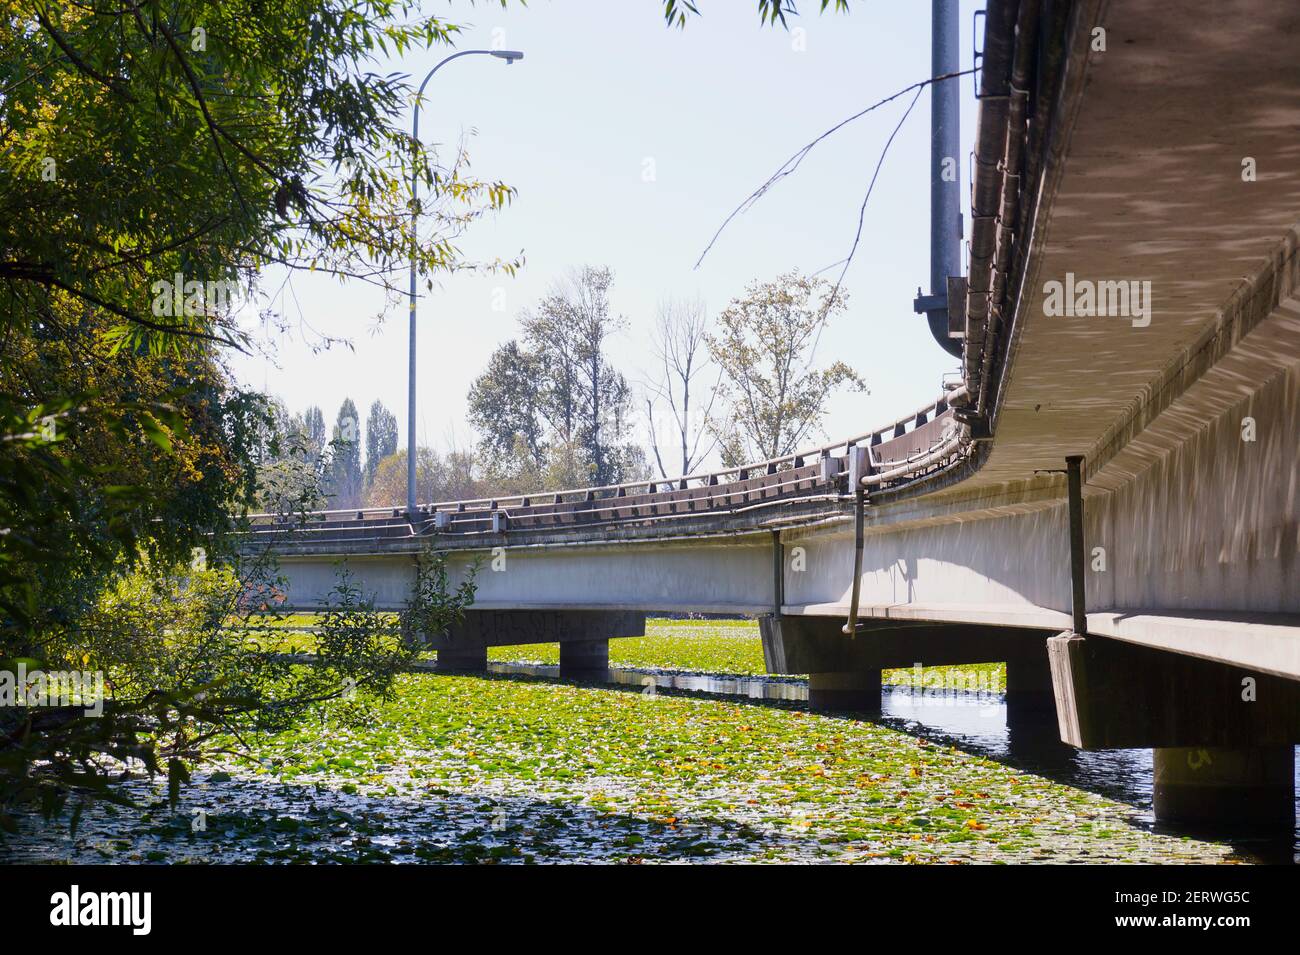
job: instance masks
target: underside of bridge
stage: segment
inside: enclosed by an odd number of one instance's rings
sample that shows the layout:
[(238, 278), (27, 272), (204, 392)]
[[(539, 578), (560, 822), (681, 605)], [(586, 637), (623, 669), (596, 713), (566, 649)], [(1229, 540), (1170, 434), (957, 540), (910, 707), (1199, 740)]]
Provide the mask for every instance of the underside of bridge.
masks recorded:
[[(435, 541), (459, 581), (477, 565), (475, 606), (458, 632), (428, 636), (448, 668), (482, 668), (487, 645), (559, 640), (566, 674), (591, 676), (607, 666), (607, 639), (643, 633), (646, 612), (689, 611), (758, 616), (769, 670), (810, 674), (811, 704), (869, 714), (879, 711), (882, 668), (1008, 661), (1008, 711), (1014, 724), (1059, 727), (1060, 738), (1076, 748), (1155, 748), (1157, 816), (1170, 821), (1287, 828), (1294, 824), (1294, 747), (1300, 740), (1300, 136), (1300, 7), (1252, 0), (1200, 5), (1193, 16), (1175, 0), (990, 1), (985, 42), (961, 387), (915, 417), (858, 440), (666, 487), (592, 489), (554, 496), (432, 505), (419, 516), (335, 515), (314, 526), (268, 535), (290, 582), (290, 602), (305, 609), (322, 604), (342, 558), (381, 607), (396, 609), (409, 599), (415, 555)], [(1081, 566), (1072, 557), (1065, 459), (1082, 457)], [(855, 491), (866, 488), (860, 545), (855, 533)], [(863, 623), (856, 633), (843, 632), (851, 613)], [(1071, 574), (1082, 576), (1080, 608)]]

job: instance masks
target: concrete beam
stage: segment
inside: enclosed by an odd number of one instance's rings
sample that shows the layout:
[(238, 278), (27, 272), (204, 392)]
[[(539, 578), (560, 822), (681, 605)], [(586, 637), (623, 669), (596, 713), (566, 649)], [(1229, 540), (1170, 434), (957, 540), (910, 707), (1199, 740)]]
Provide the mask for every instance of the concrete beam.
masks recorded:
[(490, 610), (468, 610), (461, 623), (443, 635), (425, 635), (424, 644), (432, 649), (518, 645), (542, 643), (603, 640), (613, 637), (644, 636), (646, 613), (631, 611)]
[[(768, 673), (842, 672), (902, 667), (935, 666), (1039, 659), (1045, 669), (1045, 645), (1048, 632), (1024, 629), (974, 625), (887, 621), (866, 621), (868, 629), (853, 636), (842, 634), (842, 618), (768, 615), (758, 618)], [(1039, 681), (1046, 692), (1045, 675)]]
[(1067, 633), (1049, 639), (1048, 644), (1061, 739), (1082, 749), (1214, 747), (1241, 748), (1300, 743), (1300, 682), (1105, 638)]

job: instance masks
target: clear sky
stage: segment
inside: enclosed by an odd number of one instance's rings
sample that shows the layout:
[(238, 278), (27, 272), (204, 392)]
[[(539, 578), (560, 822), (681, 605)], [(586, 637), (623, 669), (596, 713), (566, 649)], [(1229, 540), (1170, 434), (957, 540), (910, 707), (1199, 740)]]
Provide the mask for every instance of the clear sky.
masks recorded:
[[(421, 444), (466, 446), (473, 438), (464, 417), (466, 392), (497, 345), (517, 335), (517, 311), (535, 303), (570, 266), (607, 264), (615, 273), (612, 303), (628, 326), (611, 345), (611, 359), (634, 385), (647, 377), (655, 307), (664, 296), (700, 296), (713, 316), (750, 283), (795, 267), (810, 272), (826, 269), (846, 256), (872, 168), (911, 94), (868, 116), (819, 145), (802, 166), (730, 227), (698, 270), (693, 263), (727, 214), (798, 148), (850, 114), (930, 74), (930, 2), (855, 0), (850, 14), (818, 13), (816, 0), (804, 0), (795, 33), (759, 25), (753, 0), (703, 0), (684, 31), (664, 26), (661, 0), (535, 0), (527, 6), (438, 2), (427, 8), (465, 26), (458, 48), (502, 46), (526, 52), (514, 66), (488, 57), (466, 57), (449, 64), (431, 81), (420, 115), (425, 142), (453, 143), (467, 130), (474, 173), (515, 185), (520, 195), (506, 211), (480, 222), (461, 244), (469, 257), (526, 256), (518, 277), (457, 275), (420, 301), (418, 427)], [(925, 92), (895, 140), (869, 205), (861, 245), (845, 280), (850, 309), (833, 320), (820, 340), (819, 360), (844, 359), (866, 378), (870, 394), (837, 394), (830, 402), (825, 431), (832, 440), (884, 424), (933, 398), (957, 361), (942, 352), (910, 305), (919, 285), (928, 285), (929, 94)], [(280, 396), (293, 412), (318, 404), (331, 424), (344, 397), (352, 397), (363, 415), (376, 397), (395, 413), (405, 440), (408, 318), (400, 302), (376, 328), (383, 293), (360, 283), (300, 274), (273, 304), (321, 333), (351, 338), (354, 348), (315, 352), (299, 332), (277, 341), (274, 361), (236, 356), (232, 367), (245, 384)], [(962, 195), (966, 197), (975, 108), (971, 78), (962, 77)], [(415, 83), (449, 49), (382, 61), (375, 68), (413, 73)], [(962, 2), (962, 69), (970, 67), (972, 2)]]

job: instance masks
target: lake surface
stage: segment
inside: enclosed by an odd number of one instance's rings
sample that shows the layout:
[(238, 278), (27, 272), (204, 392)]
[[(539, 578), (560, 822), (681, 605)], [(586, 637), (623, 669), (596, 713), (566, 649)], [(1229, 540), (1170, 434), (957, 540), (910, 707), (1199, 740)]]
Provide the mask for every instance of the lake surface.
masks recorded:
[[(1123, 802), (1138, 810), (1132, 821), (1156, 832), (1175, 832), (1155, 823), (1152, 803), (1153, 765), (1151, 749), (1081, 751), (1059, 741), (1055, 725), (1010, 728), (1007, 724), (1005, 699), (1001, 693), (924, 690), (886, 684), (882, 689), (881, 723), (1011, 765), (1023, 770)], [(783, 676), (734, 676), (627, 668), (611, 668), (607, 683), (642, 688), (642, 692), (674, 691), (740, 697), (753, 700), (807, 703), (808, 688), (806, 679)], [(1290, 839), (1228, 839), (1245, 861), (1300, 865), (1300, 826)], [(501, 674), (559, 680), (559, 666), (522, 663), (490, 662), (489, 671)], [(1297, 809), (1300, 813), (1300, 758), (1297, 762)]]
[[(738, 778), (726, 772), (702, 776), (660, 775), (651, 759), (635, 772), (587, 769), (587, 754), (649, 746), (653, 726), (669, 748), (705, 722), (706, 737), (752, 730), (788, 733), (770, 765), (792, 773), (836, 762), (818, 752), (826, 742), (848, 755), (858, 746), (894, 748), (901, 769), (924, 753), (969, 752), (1011, 769), (966, 768), (991, 789), (1005, 776), (1020, 776), (1022, 795), (994, 791), (992, 799), (1024, 803), (1012, 814), (1034, 837), (1003, 845), (961, 841), (944, 847), (935, 862), (1295, 862), (1297, 842), (1189, 838), (1156, 828), (1151, 817), (1151, 751), (1078, 752), (1056, 741), (1053, 727), (1010, 730), (1002, 694), (885, 687), (879, 725), (901, 732), (883, 737), (859, 718), (806, 714), (807, 682), (799, 677), (736, 676), (627, 667), (608, 671), (605, 692), (559, 680), (559, 666), (494, 661), (487, 677), (413, 675), (396, 707), (408, 715), (441, 698), (444, 713), (468, 720), (461, 743), (435, 743), (418, 729), (375, 748), (362, 727), (351, 745), (323, 726), (318, 738), (280, 744), (310, 762), (335, 754), (378, 760), (367, 769), (313, 768), (290, 780), (280, 770), (235, 762), (200, 768), (175, 809), (167, 804), (163, 782), (140, 777), (126, 784), (140, 810), (88, 809), (77, 832), (27, 819), (19, 836), (0, 844), (0, 862), (237, 863), (602, 862), (909, 861), (910, 846), (927, 846), (926, 806), (963, 786), (956, 771), (934, 769), (916, 780), (899, 771), (856, 789), (851, 777), (791, 798), (779, 780)], [(539, 731), (548, 725), (563, 735), (551, 743), (503, 740), (501, 734), (521, 726)], [(637, 805), (665, 789), (674, 809), (646, 812)], [(520, 774), (485, 769), (498, 760), (537, 766)], [(837, 817), (863, 829), (849, 840), (834, 836)], [(572, 773), (559, 777), (544, 770), (551, 759), (571, 760)], [(514, 713), (501, 708), (517, 697), (541, 709)], [(954, 754), (933, 765), (968, 765), (969, 758)], [(671, 760), (701, 758), (687, 746)], [(1035, 776), (1063, 784), (1069, 789), (1034, 783)], [(487, 765), (475, 750), (495, 748)], [(647, 728), (627, 734), (640, 718)], [(660, 725), (669, 716), (686, 722)]]

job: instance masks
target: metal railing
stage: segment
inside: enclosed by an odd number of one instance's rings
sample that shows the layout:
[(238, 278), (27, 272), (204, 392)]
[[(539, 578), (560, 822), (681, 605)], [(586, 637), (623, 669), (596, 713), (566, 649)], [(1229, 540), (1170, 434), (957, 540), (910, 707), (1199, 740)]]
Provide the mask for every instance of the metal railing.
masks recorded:
[[(413, 522), (403, 507), (339, 509), (300, 515), (253, 515), (254, 530), (305, 531), (312, 537), (363, 537), (380, 528), (391, 528), (399, 536), (431, 532), (459, 534), (500, 533), (509, 529), (584, 528), (631, 521), (649, 522), (707, 513), (740, 512), (796, 499), (833, 500), (854, 492), (847, 482), (851, 473), (860, 477), (862, 484), (875, 490), (917, 479), (947, 466), (965, 447), (963, 433), (949, 407), (951, 392), (888, 425), (845, 439), (745, 465), (673, 477), (533, 493), (436, 502), (419, 506)], [(849, 461), (856, 448), (864, 454), (863, 462), (855, 469)]]

